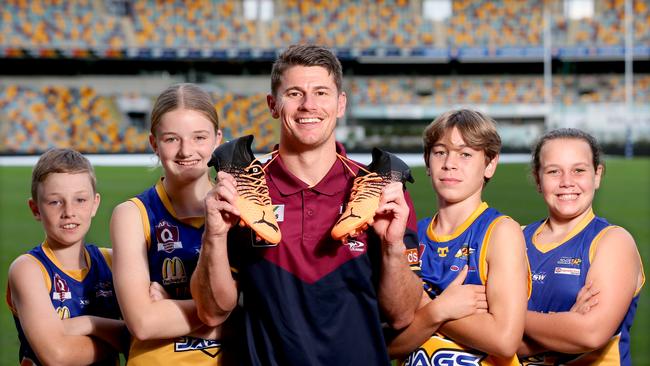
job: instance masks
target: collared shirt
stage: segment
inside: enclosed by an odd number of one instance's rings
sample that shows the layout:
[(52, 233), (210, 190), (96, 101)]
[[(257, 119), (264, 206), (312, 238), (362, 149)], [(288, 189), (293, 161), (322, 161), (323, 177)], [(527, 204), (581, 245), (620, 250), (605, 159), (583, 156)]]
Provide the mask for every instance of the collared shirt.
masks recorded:
[[(244, 325), (242, 363), (256, 365), (335, 365), (346, 364), (389, 365), (382, 329), (376, 289), (380, 275), (381, 243), (376, 234), (370, 229), (344, 244), (331, 238), (331, 230), (338, 219), (347, 200), (358, 168), (348, 163), (353, 172), (349, 171), (338, 158), (325, 177), (312, 188), (287, 171), (280, 155), (266, 167), (267, 184), (282, 235), (282, 241), (275, 247), (255, 240), (254, 235), (247, 229), (233, 229), (228, 241), (230, 262), (239, 284)], [(405, 239), (407, 247), (417, 251), (416, 222), (411, 201), (407, 197), (411, 210), (409, 225)], [(338, 154), (345, 155), (342, 145), (337, 144)]]

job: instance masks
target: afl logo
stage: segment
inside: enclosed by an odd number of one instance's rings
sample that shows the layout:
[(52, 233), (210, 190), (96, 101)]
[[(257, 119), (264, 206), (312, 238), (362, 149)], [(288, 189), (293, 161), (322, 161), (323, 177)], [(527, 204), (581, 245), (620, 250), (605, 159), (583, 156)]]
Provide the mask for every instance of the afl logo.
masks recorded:
[(167, 285), (187, 282), (187, 278), (183, 262), (180, 258), (176, 257), (171, 258), (165, 258), (163, 262), (162, 269), (162, 274), (163, 284)]
[(57, 273), (55, 272), (53, 281), (54, 285), (54, 290), (52, 294), (52, 299), (62, 301), (68, 300), (72, 298), (67, 282)]
[(178, 227), (170, 224), (164, 220), (159, 222), (155, 229), (157, 242), (157, 251), (164, 251), (170, 253), (176, 249), (179, 249), (183, 247), (179, 237), (179, 232)]

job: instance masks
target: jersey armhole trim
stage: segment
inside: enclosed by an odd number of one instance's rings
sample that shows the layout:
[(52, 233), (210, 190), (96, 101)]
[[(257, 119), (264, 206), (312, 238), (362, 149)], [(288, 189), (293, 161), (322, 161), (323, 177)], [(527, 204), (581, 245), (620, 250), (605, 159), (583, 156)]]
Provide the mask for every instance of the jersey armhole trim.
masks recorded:
[(142, 201), (139, 198), (135, 197), (129, 200), (134, 203), (139, 210), (140, 211), (141, 221), (145, 238), (147, 249), (149, 249), (151, 245), (151, 235), (150, 231), (148, 214), (146, 209)]
[(479, 275), (482, 283), (484, 286), (487, 282), (487, 255), (490, 239), (493, 229), (498, 222), (505, 218), (510, 217), (504, 215), (496, 218), (491, 222), (487, 229), (481, 246), (481, 250), (479, 256)]
[(105, 248), (101, 247), (102, 248), (98, 248), (104, 259), (109, 268), (112, 272), (112, 256), (111, 252), (109, 248)]

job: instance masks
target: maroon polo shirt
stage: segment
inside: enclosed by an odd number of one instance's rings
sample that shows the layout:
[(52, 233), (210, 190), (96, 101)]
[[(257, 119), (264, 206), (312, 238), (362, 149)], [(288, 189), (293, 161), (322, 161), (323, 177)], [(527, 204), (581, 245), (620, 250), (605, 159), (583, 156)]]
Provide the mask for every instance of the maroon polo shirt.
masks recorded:
[[(341, 159), (337, 159), (325, 177), (312, 188), (287, 171), (280, 155), (266, 167), (267, 184), (282, 236), (281, 242), (274, 246), (255, 241), (255, 235), (248, 229), (234, 229), (229, 235), (229, 258), (236, 275), (242, 296), (244, 324), (239, 357), (248, 357), (243, 364), (262, 365), (329, 365), (352, 364), (389, 365), (382, 329), (376, 289), (379, 279), (381, 260), (381, 242), (371, 228), (351, 240), (348, 245), (332, 239), (330, 232), (342, 212), (341, 207), (347, 202), (358, 167), (346, 161), (352, 172), (346, 167)], [(416, 221), (411, 200), (406, 197), (411, 209), (405, 241), (408, 253), (417, 253)], [(338, 154), (345, 155), (343, 146), (337, 143)]]

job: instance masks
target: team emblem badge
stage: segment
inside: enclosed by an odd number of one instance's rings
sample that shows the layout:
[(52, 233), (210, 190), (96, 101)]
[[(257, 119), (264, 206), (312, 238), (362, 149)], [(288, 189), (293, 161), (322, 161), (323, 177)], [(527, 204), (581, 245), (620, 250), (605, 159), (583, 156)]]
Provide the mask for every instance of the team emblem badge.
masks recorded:
[(68, 300), (72, 298), (72, 296), (67, 283), (59, 274), (55, 273), (53, 283), (54, 281), (54, 290), (51, 297), (55, 300), (63, 301)]
[(179, 232), (178, 227), (170, 224), (166, 221), (162, 220), (156, 226), (155, 230), (157, 242), (157, 251), (164, 251), (170, 253), (176, 249), (179, 249), (183, 247), (179, 237)]

